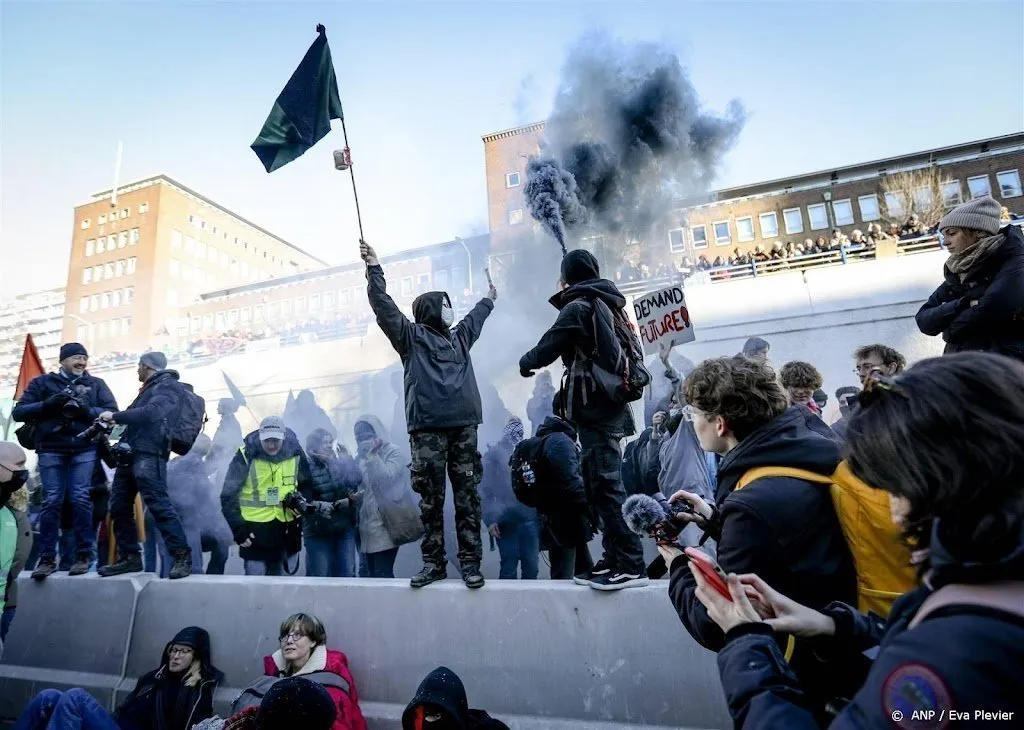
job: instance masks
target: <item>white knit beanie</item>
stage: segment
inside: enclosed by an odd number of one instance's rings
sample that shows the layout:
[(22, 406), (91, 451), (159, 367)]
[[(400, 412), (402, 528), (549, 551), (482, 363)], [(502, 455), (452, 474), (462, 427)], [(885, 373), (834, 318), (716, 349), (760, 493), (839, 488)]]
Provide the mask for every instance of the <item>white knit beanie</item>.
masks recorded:
[(940, 231), (950, 227), (955, 227), (983, 231), (993, 235), (999, 231), (1001, 206), (991, 196), (985, 196), (962, 204), (951, 211), (942, 218), (939, 224)]

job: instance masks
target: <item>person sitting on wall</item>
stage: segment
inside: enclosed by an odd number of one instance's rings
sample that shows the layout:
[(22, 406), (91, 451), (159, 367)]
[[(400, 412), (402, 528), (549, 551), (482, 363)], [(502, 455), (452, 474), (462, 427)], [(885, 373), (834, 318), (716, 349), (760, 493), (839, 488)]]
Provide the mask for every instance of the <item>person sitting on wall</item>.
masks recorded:
[(13, 730), (48, 730), (52, 728), (80, 728), (84, 730), (191, 730), (198, 723), (212, 716), (214, 695), (225, 676), (211, 664), (210, 638), (207, 630), (193, 626), (182, 629), (164, 648), (159, 668), (142, 676), (124, 702), (112, 716), (85, 689), (75, 688), (63, 693), (53, 689), (43, 690), (32, 700), (14, 726)]

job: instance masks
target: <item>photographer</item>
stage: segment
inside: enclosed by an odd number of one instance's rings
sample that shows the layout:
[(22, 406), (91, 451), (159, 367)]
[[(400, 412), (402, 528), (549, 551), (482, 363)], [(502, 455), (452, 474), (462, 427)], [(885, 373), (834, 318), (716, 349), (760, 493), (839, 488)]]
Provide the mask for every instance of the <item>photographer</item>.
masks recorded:
[(192, 573), (192, 555), (180, 520), (169, 498), (167, 488), (167, 463), (170, 453), (167, 422), (180, 406), (176, 371), (166, 369), (166, 356), (159, 352), (148, 352), (141, 356), (138, 366), (138, 378), (143, 384), (137, 397), (127, 410), (114, 413), (108, 411), (100, 414), (100, 421), (126, 426), (125, 430), (113, 450), (118, 461), (111, 494), (109, 510), (118, 547), (118, 560), (98, 571), (102, 577), (143, 571), (134, 512), (135, 497), (141, 494), (173, 559), (169, 577), (173, 579), (186, 577)]
[(296, 509), (301, 493), (312, 494), (314, 486), (308, 461), (294, 432), (286, 428), (280, 416), (268, 416), (262, 420), (259, 430), (249, 433), (229, 466), (221, 494), (222, 510), (240, 550), (246, 575), (283, 575), (291, 560), (301, 549), (301, 533)]
[(87, 373), (88, 353), (80, 343), (67, 343), (60, 348), (60, 371), (42, 375), (32, 380), (12, 413), (12, 420), (27, 423), (35, 444), (24, 444), (36, 451), (45, 501), (39, 519), (39, 561), (32, 578), (43, 580), (57, 570), (56, 554), (62, 507), (67, 497), (71, 499), (75, 535), (76, 554), (69, 575), (82, 575), (88, 571), (94, 549), (95, 535), (92, 525), (92, 505), (89, 494), (94, 467), (98, 457), (96, 444), (77, 438), (101, 413), (117, 409), (116, 402), (106, 382)]
[[(356, 555), (357, 511), (355, 503), (351, 501), (348, 508), (334, 510), (330, 516), (311, 515), (303, 520), (303, 536), (306, 546), (306, 575), (312, 577), (355, 577), (357, 565)], [(310, 499), (332, 503), (352, 497), (358, 490), (362, 482), (362, 475), (356, 461), (348, 453), (338, 454), (335, 450), (333, 433), (318, 427), (310, 433), (306, 440), (306, 449), (311, 476), (311, 492), (307, 495)]]

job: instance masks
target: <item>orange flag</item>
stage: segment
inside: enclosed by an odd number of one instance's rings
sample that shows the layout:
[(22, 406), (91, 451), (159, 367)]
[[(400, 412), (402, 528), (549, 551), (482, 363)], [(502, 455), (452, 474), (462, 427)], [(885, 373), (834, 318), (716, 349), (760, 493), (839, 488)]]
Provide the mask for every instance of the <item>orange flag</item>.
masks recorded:
[(14, 397), (15, 402), (19, 400), (30, 382), (35, 378), (45, 373), (40, 357), (36, 348), (31, 334), (27, 334), (26, 340)]

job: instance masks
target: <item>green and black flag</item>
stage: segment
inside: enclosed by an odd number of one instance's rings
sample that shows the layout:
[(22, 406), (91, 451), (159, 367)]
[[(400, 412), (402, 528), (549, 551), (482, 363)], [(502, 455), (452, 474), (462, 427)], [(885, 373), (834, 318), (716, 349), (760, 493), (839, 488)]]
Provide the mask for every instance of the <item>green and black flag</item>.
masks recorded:
[(317, 25), (318, 35), (276, 101), (259, 135), (251, 147), (269, 173), (299, 157), (330, 132), (332, 119), (344, 119), (330, 50), (323, 25)]

